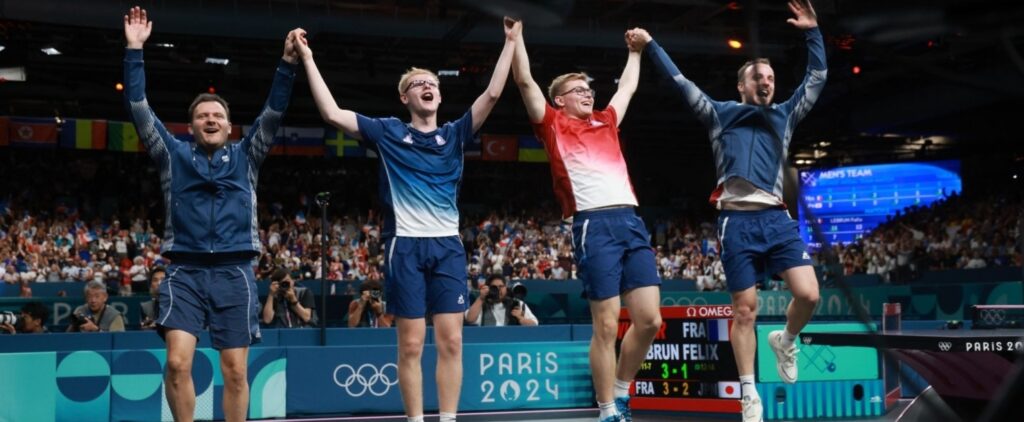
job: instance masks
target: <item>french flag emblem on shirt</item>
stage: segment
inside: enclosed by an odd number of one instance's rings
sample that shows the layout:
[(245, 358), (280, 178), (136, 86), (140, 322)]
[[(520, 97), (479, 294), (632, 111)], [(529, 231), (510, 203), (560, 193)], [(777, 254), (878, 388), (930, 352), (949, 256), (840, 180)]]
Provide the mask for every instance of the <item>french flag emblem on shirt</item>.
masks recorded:
[(730, 338), (730, 330), (732, 319), (710, 319), (706, 321), (708, 330), (707, 337), (709, 341), (718, 342), (727, 342)]

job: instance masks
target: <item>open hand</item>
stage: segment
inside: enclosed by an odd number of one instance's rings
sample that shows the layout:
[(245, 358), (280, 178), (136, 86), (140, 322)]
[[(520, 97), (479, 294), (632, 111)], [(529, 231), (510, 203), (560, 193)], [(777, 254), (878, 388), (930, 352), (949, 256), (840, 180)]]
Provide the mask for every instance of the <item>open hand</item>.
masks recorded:
[(816, 14), (809, 0), (790, 0), (788, 6), (795, 16), (795, 18), (787, 19), (787, 22), (799, 29), (804, 30), (817, 27)]
[(128, 14), (124, 15), (124, 27), (128, 48), (137, 49), (141, 49), (151, 33), (153, 22), (148, 20), (146, 9), (141, 9), (138, 5), (128, 10)]

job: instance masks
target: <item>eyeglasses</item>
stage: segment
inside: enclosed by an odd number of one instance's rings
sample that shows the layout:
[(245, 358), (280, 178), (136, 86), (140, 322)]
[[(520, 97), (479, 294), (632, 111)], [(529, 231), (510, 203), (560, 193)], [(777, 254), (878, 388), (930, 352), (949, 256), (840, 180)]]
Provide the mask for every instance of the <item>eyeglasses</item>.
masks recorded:
[(409, 83), (405, 91), (406, 92), (413, 88), (417, 88), (421, 87), (425, 85), (435, 89), (438, 87), (438, 83), (434, 81), (430, 80), (417, 80), (409, 82)]
[(491, 287), (497, 289), (503, 288), (506, 286), (503, 284), (492, 284)]
[(585, 96), (596, 97), (596, 90), (588, 88), (582, 86), (578, 86), (559, 95), (559, 96), (563, 96), (570, 93), (574, 93), (581, 96)]

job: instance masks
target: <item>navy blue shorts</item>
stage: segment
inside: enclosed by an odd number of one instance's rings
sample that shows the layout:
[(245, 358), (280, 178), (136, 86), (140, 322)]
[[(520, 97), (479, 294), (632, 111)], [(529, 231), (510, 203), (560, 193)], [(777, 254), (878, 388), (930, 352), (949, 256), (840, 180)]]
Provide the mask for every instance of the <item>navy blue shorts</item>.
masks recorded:
[(241, 263), (236, 265), (201, 265), (171, 264), (167, 269), (167, 277), (159, 288), (159, 298), (160, 312), (157, 320), (161, 334), (170, 329), (180, 329), (198, 337), (202, 330), (209, 327), (212, 345), (216, 350), (244, 347), (260, 342), (261, 335), (258, 323), (259, 306), (258, 295), (253, 269), (251, 263)]
[(601, 300), (617, 296), (635, 288), (662, 284), (657, 271), (654, 252), (650, 244), (649, 235), (642, 220), (636, 215), (633, 208), (614, 208), (610, 209), (577, 212), (574, 218), (572, 230), (574, 251), (578, 278), (582, 280), (585, 296), (591, 300)]
[(396, 237), (385, 239), (385, 297), (387, 301), (387, 313), (404, 318), (424, 318), (426, 314), (463, 313), (467, 308), (468, 299), (466, 257), (462, 242), (458, 236), (438, 237)]
[(785, 270), (796, 267), (813, 264), (807, 251), (807, 246), (800, 237), (798, 222), (792, 219), (786, 210), (775, 208), (757, 211), (744, 211), (722, 210), (718, 220), (718, 233), (722, 248), (722, 259), (729, 291), (734, 292), (745, 290), (764, 280), (766, 275), (776, 277)]

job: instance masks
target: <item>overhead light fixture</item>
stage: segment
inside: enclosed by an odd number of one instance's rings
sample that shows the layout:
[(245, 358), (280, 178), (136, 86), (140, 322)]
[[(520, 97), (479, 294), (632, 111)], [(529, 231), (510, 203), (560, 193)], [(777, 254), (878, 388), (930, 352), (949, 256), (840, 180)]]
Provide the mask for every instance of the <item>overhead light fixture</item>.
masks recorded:
[(157, 43), (153, 45), (157, 47), (168, 48), (172, 48), (176, 46), (172, 43)]
[(229, 64), (229, 59), (225, 58), (210, 57), (206, 57), (205, 62), (205, 63), (210, 64), (224, 65), (225, 66)]
[(453, 70), (447, 69), (445, 70), (439, 70), (438, 72), (438, 76), (441, 77), (450, 76), (454, 77), (458, 77), (460, 72), (458, 69)]
[(744, 46), (743, 45), (741, 41), (737, 39), (728, 39), (727, 43), (730, 48), (735, 49), (740, 49)]
[(1, 51), (5, 50), (5, 46), (1, 45), (0, 46), (0, 52), (3, 52)]
[(828, 141), (820, 141), (819, 144), (820, 147), (824, 148), (829, 146), (832, 144)]
[(41, 48), (41, 52), (49, 56), (60, 55), (62, 54), (58, 49), (52, 46), (46, 46), (48, 47)]

